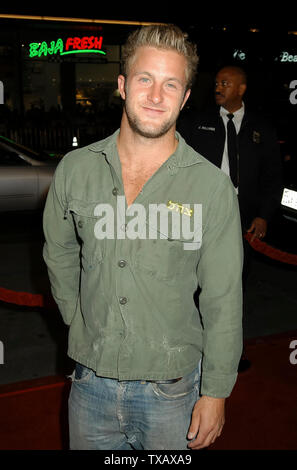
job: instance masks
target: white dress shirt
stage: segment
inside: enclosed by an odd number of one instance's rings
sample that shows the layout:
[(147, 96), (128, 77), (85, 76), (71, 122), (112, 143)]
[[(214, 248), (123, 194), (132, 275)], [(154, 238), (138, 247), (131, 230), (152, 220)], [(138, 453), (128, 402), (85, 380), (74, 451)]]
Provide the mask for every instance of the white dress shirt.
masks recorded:
[[(220, 114), (224, 123), (226, 134), (224, 149), (221, 167), (221, 170), (227, 174), (229, 176), (230, 176), (229, 165), (228, 153), (227, 144), (227, 123), (230, 119), (226, 116), (231, 112), (222, 107), (221, 105), (220, 110)], [(238, 135), (240, 129), (245, 109), (244, 103), (243, 102), (241, 108), (236, 111), (232, 114), (234, 115), (233, 120), (235, 126), (236, 132)], [(238, 188), (235, 188), (235, 189), (238, 194)]]

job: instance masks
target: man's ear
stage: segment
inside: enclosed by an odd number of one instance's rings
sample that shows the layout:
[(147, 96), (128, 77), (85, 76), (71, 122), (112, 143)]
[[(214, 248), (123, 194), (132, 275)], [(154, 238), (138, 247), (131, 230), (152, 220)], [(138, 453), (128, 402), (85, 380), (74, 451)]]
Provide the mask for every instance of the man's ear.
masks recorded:
[(181, 111), (186, 103), (190, 95), (191, 91), (191, 89), (188, 89), (185, 94), (180, 110)]
[(239, 93), (242, 98), (244, 94), (245, 94), (247, 86), (245, 86), (247, 85), (243, 83), (239, 85)]
[(126, 97), (125, 88), (125, 82), (126, 80), (124, 76), (123, 75), (119, 75), (118, 78), (118, 89), (121, 96), (124, 101)]

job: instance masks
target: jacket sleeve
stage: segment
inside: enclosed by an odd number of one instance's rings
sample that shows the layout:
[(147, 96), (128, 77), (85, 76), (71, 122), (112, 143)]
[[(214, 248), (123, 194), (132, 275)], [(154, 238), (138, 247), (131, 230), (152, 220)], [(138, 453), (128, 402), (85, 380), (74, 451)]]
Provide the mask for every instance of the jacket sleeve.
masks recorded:
[(43, 252), (43, 256), (48, 269), (49, 278), (51, 286), (52, 294), (61, 312), (64, 322), (69, 326), (75, 313), (79, 294), (80, 264), (80, 246), (77, 239), (72, 219), (69, 215), (67, 209), (67, 203), (65, 191), (64, 166), (64, 158), (58, 166), (48, 193), (43, 216), (43, 226), (45, 241)]
[(197, 268), (198, 282), (201, 290), (199, 298), (199, 307), (203, 328), (203, 348), (201, 393), (210, 397), (224, 398), (230, 395), (237, 378), (238, 365), (242, 351), (242, 266), (243, 260), (242, 237), (239, 211), (237, 197), (228, 177), (222, 180), (214, 194), (207, 214), (202, 213), (206, 219), (203, 231), (200, 260)]

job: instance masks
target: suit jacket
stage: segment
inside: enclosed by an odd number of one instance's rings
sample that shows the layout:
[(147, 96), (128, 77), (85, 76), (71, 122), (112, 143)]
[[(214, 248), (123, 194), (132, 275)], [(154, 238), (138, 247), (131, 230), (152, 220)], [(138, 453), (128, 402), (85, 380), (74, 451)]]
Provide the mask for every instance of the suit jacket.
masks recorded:
[[(246, 110), (244, 115), (238, 137), (239, 159), (239, 175), (238, 198), (243, 230), (248, 229), (254, 217), (261, 217), (269, 221), (280, 204), (282, 187), (282, 168), (279, 147), (275, 131), (265, 118)], [(191, 147), (215, 165), (221, 167), (225, 141), (225, 126), (217, 108), (216, 110), (203, 113), (187, 112), (179, 118), (177, 129)]]

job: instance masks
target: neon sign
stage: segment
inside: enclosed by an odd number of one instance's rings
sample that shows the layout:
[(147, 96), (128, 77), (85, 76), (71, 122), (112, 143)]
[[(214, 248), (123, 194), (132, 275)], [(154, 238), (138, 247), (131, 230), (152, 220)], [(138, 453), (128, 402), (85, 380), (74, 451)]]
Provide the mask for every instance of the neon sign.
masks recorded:
[(59, 53), (62, 56), (70, 54), (85, 53), (97, 53), (105, 55), (107, 54), (101, 50), (102, 46), (103, 38), (102, 36), (98, 37), (90, 36), (92, 37), (68, 37), (65, 42), (60, 38), (55, 41), (51, 41), (49, 45), (46, 41), (39, 43), (34, 42), (29, 44), (29, 57), (38, 57), (50, 55), (55, 55)]
[(297, 55), (293, 55), (288, 53), (287, 51), (282, 51), (280, 57), (280, 62), (297, 62)]
[(233, 55), (234, 58), (237, 58), (243, 61), (244, 60), (246, 59), (246, 53), (239, 49), (235, 49)]

